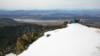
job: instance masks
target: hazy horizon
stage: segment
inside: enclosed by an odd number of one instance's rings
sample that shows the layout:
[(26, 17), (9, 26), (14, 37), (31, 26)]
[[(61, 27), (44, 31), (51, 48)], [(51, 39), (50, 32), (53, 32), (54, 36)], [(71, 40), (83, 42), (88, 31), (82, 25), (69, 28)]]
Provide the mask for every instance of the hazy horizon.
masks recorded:
[(100, 11), (100, 9), (64, 9), (66, 10), (62, 9), (64, 10), (60, 9), (32, 9), (28, 10), (22, 9), (10, 10), (4, 9), (0, 9), (0, 11)]
[(0, 0), (0, 10), (93, 10), (95, 9), (98, 10), (96, 9), (100, 10), (100, 6), (99, 8), (100, 2), (99, 4), (100, 0)]

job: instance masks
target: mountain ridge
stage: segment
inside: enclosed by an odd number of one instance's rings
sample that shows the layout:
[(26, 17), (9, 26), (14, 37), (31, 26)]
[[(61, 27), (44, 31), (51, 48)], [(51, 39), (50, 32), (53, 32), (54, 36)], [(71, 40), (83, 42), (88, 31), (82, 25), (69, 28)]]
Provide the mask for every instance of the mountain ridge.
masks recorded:
[(5, 54), (12, 53), (16, 54), (17, 56), (19, 54), (28, 48), (28, 46), (39, 38), (44, 35), (44, 32), (56, 29), (66, 27), (66, 24), (65, 23), (61, 25), (53, 26), (45, 26), (34, 24), (29, 24), (27, 23), (25, 24), (13, 26), (9, 26), (1, 27), (0, 30), (0, 56), (5, 56)]

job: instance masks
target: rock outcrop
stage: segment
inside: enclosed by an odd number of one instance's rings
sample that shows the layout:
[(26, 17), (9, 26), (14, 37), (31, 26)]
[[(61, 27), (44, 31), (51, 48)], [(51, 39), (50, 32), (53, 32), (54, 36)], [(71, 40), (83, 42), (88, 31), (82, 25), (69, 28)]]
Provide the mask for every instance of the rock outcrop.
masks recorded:
[(44, 32), (56, 29), (61, 28), (67, 27), (66, 26), (67, 23), (65, 22), (64, 24), (55, 26), (45, 26), (34, 24), (24, 24), (13, 26), (9, 26), (1, 27), (0, 30), (0, 56), (4, 56), (9, 53), (13, 53), (17, 55), (21, 53), (28, 48), (30, 44), (37, 40), (39, 38), (44, 35)]

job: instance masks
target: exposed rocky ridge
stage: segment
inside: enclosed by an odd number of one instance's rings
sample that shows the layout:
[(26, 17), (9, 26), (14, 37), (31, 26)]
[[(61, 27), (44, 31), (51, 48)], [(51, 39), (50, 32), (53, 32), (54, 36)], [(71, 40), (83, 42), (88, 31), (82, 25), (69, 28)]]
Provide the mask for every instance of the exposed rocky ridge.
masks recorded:
[(56, 29), (61, 28), (67, 27), (66, 26), (67, 22), (63, 23), (65, 24), (54, 26), (45, 26), (34, 24), (24, 24), (13, 26), (9, 26), (1, 27), (0, 30), (0, 56), (4, 56), (9, 53), (13, 53), (17, 55), (19, 54), (28, 48), (30, 44), (37, 40), (38, 38), (44, 35), (44, 32)]

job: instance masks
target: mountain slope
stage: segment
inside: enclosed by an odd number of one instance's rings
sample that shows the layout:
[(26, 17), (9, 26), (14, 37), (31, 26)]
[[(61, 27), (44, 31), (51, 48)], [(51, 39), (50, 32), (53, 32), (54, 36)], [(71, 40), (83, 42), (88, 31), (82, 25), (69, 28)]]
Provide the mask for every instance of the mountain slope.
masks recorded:
[[(53, 31), (46, 32), (44, 36), (39, 39), (30, 46), (28, 50), (25, 51), (21, 54), (17, 56), (100, 56), (100, 29), (92, 28), (90, 28), (86, 26), (79, 24), (75, 23), (77, 24), (69, 24), (68, 27), (62, 29), (58, 29)], [(45, 35), (50, 34), (50, 36), (48, 37)], [(13, 54), (8, 54), (10, 55), (6, 55), (9, 56)]]
[(0, 56), (5, 56), (6, 54), (13, 53), (17, 55), (19, 54), (28, 48), (30, 44), (37, 40), (39, 38), (44, 35), (44, 32), (56, 29), (66, 27), (65, 23), (61, 25), (51, 26), (44, 26), (36, 24), (34, 24), (24, 23), (19, 25), (13, 26), (8, 26), (0, 27)]
[(18, 24), (19, 23), (14, 20), (9, 18), (0, 18), (0, 27), (9, 26), (14, 26)]

